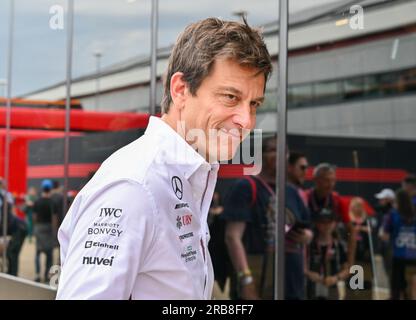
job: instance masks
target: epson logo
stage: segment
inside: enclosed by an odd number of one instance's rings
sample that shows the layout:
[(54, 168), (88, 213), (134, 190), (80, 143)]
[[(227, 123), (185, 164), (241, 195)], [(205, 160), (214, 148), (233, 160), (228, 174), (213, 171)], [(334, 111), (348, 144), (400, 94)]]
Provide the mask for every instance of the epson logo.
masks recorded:
[(97, 265), (112, 266), (112, 265), (114, 257), (113, 255), (111, 258), (107, 258), (91, 257), (83, 257), (83, 260), (82, 264), (87, 265)]
[(193, 232), (190, 232), (179, 236), (179, 238), (182, 242), (185, 238), (186, 239), (194, 236)]
[(121, 217), (122, 209), (110, 208), (101, 208), (100, 214), (99, 217), (109, 217), (114, 216), (115, 218), (119, 218)]
[(89, 248), (96, 247), (105, 248), (114, 250), (118, 250), (119, 249), (119, 245), (110, 245), (106, 243), (96, 242), (90, 241), (86, 241), (85, 246), (85, 248)]

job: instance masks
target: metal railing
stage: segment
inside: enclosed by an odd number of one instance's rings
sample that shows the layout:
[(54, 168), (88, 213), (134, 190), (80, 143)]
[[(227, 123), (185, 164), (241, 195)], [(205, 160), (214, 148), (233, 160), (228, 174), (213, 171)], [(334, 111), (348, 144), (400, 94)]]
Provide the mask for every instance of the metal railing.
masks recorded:
[(35, 282), (17, 277), (2, 273), (0, 273), (0, 300), (54, 300), (56, 296), (56, 290), (51, 287), (44, 284), (40, 284)]

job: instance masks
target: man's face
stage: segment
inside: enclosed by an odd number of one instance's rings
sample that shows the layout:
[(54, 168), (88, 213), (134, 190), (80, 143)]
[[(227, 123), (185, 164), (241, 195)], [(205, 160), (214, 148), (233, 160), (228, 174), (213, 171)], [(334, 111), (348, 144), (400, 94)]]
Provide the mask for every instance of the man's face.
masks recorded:
[[(255, 126), (256, 116), (256, 110), (264, 100), (264, 94), (265, 78), (263, 73), (259, 73), (257, 69), (242, 66), (230, 59), (217, 59), (214, 64), (210, 73), (202, 82), (194, 97), (186, 88), (185, 95), (185, 104), (180, 119), (185, 122), (186, 141), (197, 147), (199, 152), (208, 160), (229, 160), (234, 156), (241, 142)], [(204, 137), (194, 136), (197, 132), (204, 133)]]
[(298, 185), (303, 185), (305, 181), (308, 164), (306, 157), (302, 157), (298, 159), (294, 165), (288, 165), (288, 173), (292, 180), (293, 179)]
[(316, 188), (317, 191), (322, 195), (326, 196), (328, 195), (334, 190), (336, 182), (336, 175), (334, 171), (330, 170), (320, 174), (319, 176), (315, 178)]

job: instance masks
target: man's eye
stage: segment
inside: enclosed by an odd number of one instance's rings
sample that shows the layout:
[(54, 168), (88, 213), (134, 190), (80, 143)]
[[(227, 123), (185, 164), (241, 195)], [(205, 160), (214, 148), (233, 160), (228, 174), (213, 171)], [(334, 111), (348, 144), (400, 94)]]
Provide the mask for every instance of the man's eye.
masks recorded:
[(223, 96), (225, 96), (227, 100), (232, 101), (236, 101), (237, 99), (238, 98), (234, 95), (230, 94), (226, 94)]
[(251, 102), (251, 106), (255, 108), (256, 110), (259, 106), (260, 108), (261, 103), (256, 101), (252, 101), (254, 102)]

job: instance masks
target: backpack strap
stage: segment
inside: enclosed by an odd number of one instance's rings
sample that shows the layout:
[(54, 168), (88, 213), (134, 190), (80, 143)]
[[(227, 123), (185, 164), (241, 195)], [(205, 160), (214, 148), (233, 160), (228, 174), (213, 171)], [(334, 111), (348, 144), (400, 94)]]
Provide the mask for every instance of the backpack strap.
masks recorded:
[(251, 186), (252, 192), (252, 196), (250, 204), (250, 207), (253, 207), (255, 205), (257, 197), (257, 185), (254, 179), (250, 176), (249, 176), (244, 177), (248, 180)]

